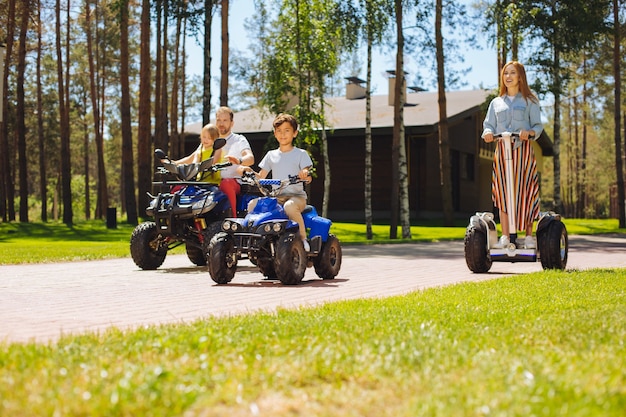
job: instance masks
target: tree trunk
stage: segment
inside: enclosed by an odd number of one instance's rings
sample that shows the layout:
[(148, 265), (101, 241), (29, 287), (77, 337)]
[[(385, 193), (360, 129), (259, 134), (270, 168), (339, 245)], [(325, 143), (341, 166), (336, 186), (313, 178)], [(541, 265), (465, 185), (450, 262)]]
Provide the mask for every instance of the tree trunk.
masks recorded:
[(91, 218), (90, 193), (90, 171), (89, 136), (88, 124), (86, 119), (87, 107), (87, 96), (85, 92), (81, 94), (83, 112), (82, 116), (83, 138), (83, 145), (84, 153), (83, 157), (84, 163), (84, 174), (85, 178), (84, 187), (84, 196), (85, 202), (84, 209), (85, 219), (88, 220)]
[(399, 203), (399, 172), (400, 146), (402, 129), (403, 117), (401, 106), (402, 104), (402, 90), (404, 78), (403, 67), (403, 55), (404, 39), (402, 29), (402, 0), (395, 0), (396, 33), (397, 37), (397, 44), (394, 95), (394, 119), (392, 145), (392, 156), (391, 160), (392, 164), (391, 198), (390, 203), (390, 239), (397, 239), (397, 234)]
[(624, 183), (623, 160), (621, 134), (621, 71), (621, 62), (623, 58), (620, 52), (621, 42), (619, 12), (619, 4), (618, 0), (613, 0), (614, 28), (614, 40), (613, 69), (615, 81), (615, 105), (614, 116), (615, 148), (616, 175), (617, 183), (617, 193), (619, 214), (618, 217), (620, 228), (626, 228), (626, 209)]
[(24, 87), (26, 64), (26, 47), (28, 26), (30, 7), (30, 1), (24, 1), (22, 5), (20, 24), (16, 90), (16, 111), (17, 109), (16, 121), (19, 175), (19, 189), (20, 201), (19, 216), (20, 222), (28, 222), (28, 172), (26, 152), (26, 136), (25, 113), (25, 94)]
[(155, 139), (154, 143), (156, 148), (160, 148), (167, 153), (169, 145), (168, 140), (168, 118), (167, 109), (168, 97), (167, 90), (168, 82), (167, 55), (168, 43), (167, 39), (168, 25), (168, 2), (163, 0), (157, 0), (157, 41), (156, 50), (157, 58), (156, 62), (155, 93)]
[(11, 221), (15, 220), (15, 192), (13, 175), (11, 170), (8, 123), (8, 78), (12, 53), (13, 49), (15, 29), (16, 0), (9, 0), (6, 39), (7, 43), (3, 65), (3, 87), (2, 98), (3, 102), (2, 109), (3, 114), (2, 133), (0, 140), (0, 155), (1, 167), (0, 176), (2, 183), (2, 193), (0, 210), (2, 211), (2, 217), (4, 221)]
[(163, 72), (162, 68), (163, 64), (162, 39), (161, 33), (163, 32), (163, 0), (155, 0), (156, 10), (155, 22), (156, 20), (155, 53), (156, 57), (155, 61), (155, 78), (154, 82), (155, 88), (154, 101), (154, 148), (160, 148), (166, 152), (167, 150), (162, 142), (161, 124), (160, 122), (162, 117), (161, 112), (161, 108), (162, 80)]
[(560, 64), (560, 55), (559, 50), (555, 47), (554, 52), (553, 68), (554, 86), (553, 92), (554, 98), (554, 128), (553, 137), (554, 141), (553, 148), (554, 152), (553, 161), (553, 168), (554, 182), (553, 186), (554, 202), (554, 209), (558, 212), (563, 212), (563, 207), (561, 197), (561, 175), (560, 152), (561, 109), (560, 111), (561, 102), (560, 85), (561, 87)]
[[(70, 227), (73, 223), (73, 214), (71, 190), (71, 173), (70, 140), (69, 111), (67, 97), (66, 83), (70, 80), (64, 80), (63, 63), (61, 43), (61, 18), (60, 13), (61, 7), (60, 0), (56, 0), (56, 41), (57, 63), (58, 88), (59, 98), (60, 129), (61, 143), (61, 165), (60, 169), (61, 177), (61, 191), (63, 203), (63, 222)], [(67, 39), (69, 39), (69, 27), (70, 23), (68, 18)], [(66, 42), (66, 51), (69, 56), (68, 46), (68, 42)], [(67, 8), (69, 13), (70, 6), (68, 1)]]
[(454, 226), (454, 218), (452, 196), (452, 183), (450, 153), (449, 135), (447, 113), (447, 108), (444, 64), (445, 60), (442, 29), (442, 0), (437, 0), (436, 5), (436, 19), (435, 23), (436, 45), (437, 73), (438, 90), (439, 122), (438, 134), (439, 140), (440, 176), (440, 182), (442, 197), (442, 205), (444, 217), (444, 226)]
[(582, 115), (582, 138), (581, 161), (581, 176), (582, 180), (580, 201), (581, 211), (583, 218), (587, 217), (587, 213), (585, 212), (588, 206), (588, 199), (586, 174), (587, 164), (587, 129), (588, 117), (587, 113), (588, 103), (587, 74), (587, 60), (585, 55), (583, 66), (583, 92)]
[(185, 134), (186, 116), (186, 92), (187, 88), (186, 77), (186, 70), (187, 62), (186, 58), (187, 54), (186, 50), (187, 30), (187, 17), (184, 17), (183, 24), (183, 34), (181, 56), (182, 64), (181, 62), (180, 77), (180, 113), (181, 129), (179, 135), (179, 144), (181, 147), (182, 154), (185, 154), (185, 140), (186, 132)]
[(158, 141), (163, 149), (167, 152), (169, 148), (168, 127), (169, 123), (168, 118), (168, 81), (169, 77), (168, 56), (169, 43), (167, 33), (168, 35), (169, 9), (169, 1), (164, 1), (163, 19), (162, 48), (161, 52), (162, 56), (161, 67), (161, 95), (159, 104), (161, 108), (160, 113), (161, 117), (157, 123), (160, 125), (160, 130), (161, 136)]
[[(321, 148), (322, 156), (324, 163), (324, 172), (325, 176), (324, 185), (324, 191), (322, 209), (322, 217), (328, 217), (328, 209), (330, 196), (331, 178), (331, 171), (329, 155), (328, 150), (328, 143), (325, 125), (323, 123), (321, 133)], [(323, 117), (324, 113), (324, 100), (322, 96), (320, 98), (322, 121), (325, 119)], [(320, 80), (320, 84), (322, 84), (322, 80)], [(321, 89), (318, 91), (322, 91)]]
[(205, 0), (205, 13), (204, 36), (204, 60), (203, 83), (203, 125), (204, 125), (210, 122), (211, 114), (211, 41), (212, 19), (213, 5), (215, 0)]
[[(94, 217), (100, 219), (104, 218), (108, 204), (108, 191), (107, 178), (105, 166), (104, 143), (101, 126), (101, 122), (100, 118), (101, 110), (98, 99), (98, 88), (96, 79), (97, 75), (97, 69), (95, 63), (96, 58), (93, 51), (93, 43), (91, 16), (91, 8), (88, 2), (85, 3), (85, 19), (87, 46), (87, 56), (89, 68), (90, 93), (94, 130), (96, 150), (96, 163), (97, 169), (96, 194), (97, 196)], [(93, 27), (97, 27), (96, 23)]]
[(221, 64), (220, 99), (220, 106), (228, 106), (229, 69), (229, 21), (228, 23), (229, 15), (229, 0), (221, 0), (221, 30), (222, 43), (221, 45), (222, 49)]
[(367, 240), (373, 240), (373, 235), (372, 227), (373, 223), (372, 202), (372, 141), (371, 118), (371, 89), (372, 67), (372, 47), (373, 41), (370, 29), (368, 27), (367, 48), (367, 70), (366, 93), (366, 115), (365, 138), (365, 164), (364, 187), (364, 198), (366, 230), (366, 236)]
[(38, 138), (39, 166), (40, 176), (39, 185), (41, 200), (41, 222), (47, 222), (47, 175), (45, 147), (44, 125), (43, 114), (43, 101), (41, 79), (42, 81), (41, 64), (41, 57), (43, 52), (42, 41), (42, 31), (41, 10), (41, 1), (37, 0), (37, 39), (36, 66), (37, 88), (37, 112)]
[(178, 128), (178, 107), (180, 72), (180, 46), (182, 23), (182, 5), (180, 5), (176, 13), (176, 25), (174, 51), (174, 63), (172, 71), (173, 77), (171, 91), (170, 114), (170, 156), (177, 159), (185, 156), (183, 147), (181, 143)]
[(148, 206), (150, 198), (147, 193), (152, 191), (151, 179), (153, 170), (152, 163), (153, 159), (151, 153), (151, 120), (150, 116), (151, 82), (150, 78), (151, 74), (150, 37), (150, 0), (142, 0), (141, 24), (140, 39), (140, 79), (139, 100), (138, 123), (137, 157), (138, 173), (138, 205), (142, 218), (144, 214), (143, 210)]
[(138, 224), (137, 210), (137, 206), (135, 194), (133, 146), (132, 139), (131, 114), (129, 72), (129, 50), (128, 37), (129, 13), (127, 0), (121, 0), (120, 17), (120, 72), (121, 94), (121, 122), (122, 144), (122, 167), (127, 219), (129, 224), (134, 225)]

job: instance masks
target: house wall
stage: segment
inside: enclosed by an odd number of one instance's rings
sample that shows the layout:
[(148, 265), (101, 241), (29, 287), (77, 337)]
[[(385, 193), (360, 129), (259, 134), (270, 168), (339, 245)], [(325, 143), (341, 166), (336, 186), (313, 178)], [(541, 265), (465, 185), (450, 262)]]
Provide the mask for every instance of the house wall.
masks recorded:
[[(361, 221), (364, 217), (364, 153), (365, 145), (363, 135), (343, 135), (339, 132), (329, 136), (328, 144), (331, 172), (331, 189), (328, 209), (334, 219), (345, 217)], [(412, 217), (428, 217), (441, 214), (442, 209), (441, 196), (438, 135), (437, 130), (426, 133), (413, 132), (407, 128), (406, 143), (409, 183), (409, 201)], [(486, 180), (479, 173), (476, 153), (478, 137), (477, 124), (477, 115), (472, 115), (450, 126), (449, 130), (453, 178), (454, 210), (459, 216), (464, 217), (478, 209), (481, 188), (490, 188), (490, 178)], [(372, 148), (372, 208), (375, 218), (389, 218), (392, 169), (391, 160), (391, 149), (392, 139), (391, 132), (374, 133)], [(324, 168), (318, 153), (313, 157), (317, 162), (317, 176), (311, 186), (309, 193), (309, 203), (318, 207), (322, 206), (324, 178)]]
[[(478, 159), (480, 112), (476, 111), (463, 118), (455, 120), (449, 125), (449, 136), (451, 153), (453, 181), (453, 205), (458, 217), (464, 217), (478, 210), (490, 210), (490, 164)], [(364, 220), (364, 167), (365, 142), (362, 131), (337, 131), (328, 133), (328, 146), (331, 174), (331, 185), (328, 211), (331, 218), (360, 221)], [(435, 126), (406, 129), (406, 145), (409, 181), (409, 202), (412, 218), (439, 216), (442, 210), (441, 197), (438, 134)], [(372, 208), (375, 219), (389, 219), (392, 168), (391, 159), (392, 132), (390, 128), (374, 130), (372, 148)], [(324, 191), (324, 167), (318, 151), (311, 155), (316, 163), (316, 177), (308, 189), (309, 203), (321, 210)], [(268, 133), (246, 134), (255, 157), (254, 170), (265, 154)], [(188, 138), (187, 143), (191, 152), (197, 145), (197, 139)]]

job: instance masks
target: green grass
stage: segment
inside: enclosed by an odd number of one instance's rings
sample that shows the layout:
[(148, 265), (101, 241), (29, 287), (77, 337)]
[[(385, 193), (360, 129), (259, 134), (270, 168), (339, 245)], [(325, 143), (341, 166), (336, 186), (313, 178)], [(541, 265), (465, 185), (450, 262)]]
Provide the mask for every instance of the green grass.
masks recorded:
[(74, 415), (157, 416), (453, 416), (625, 416), (626, 394), (626, 270), (563, 271), (549, 271), (431, 289), (391, 298), (340, 302), (317, 307), (203, 320), (185, 325), (169, 325), (122, 332), (114, 329), (103, 333), (68, 336), (49, 344), (0, 344), (0, 416)]
[[(90, 221), (68, 227), (61, 223), (0, 223), (0, 265), (7, 264), (35, 263), (129, 257), (129, 240), (133, 227), (123, 222), (118, 222), (118, 229), (106, 229), (103, 221)], [(333, 223), (331, 232), (338, 236), (342, 244), (397, 243), (405, 243), (410, 241), (403, 239), (389, 240), (390, 225), (373, 225), (374, 240), (366, 240), (366, 228), (364, 224), (350, 223)], [(430, 221), (411, 226), (412, 238), (410, 242), (456, 240), (463, 239), (466, 223), (462, 222), (453, 227), (444, 227), (436, 221)], [(586, 219), (565, 219), (565, 223), (569, 234), (626, 233), (626, 229), (619, 229), (617, 219), (594, 220)], [(184, 253), (184, 245), (175, 249), (173, 253)], [(398, 228), (397, 236), (402, 237), (401, 229)]]

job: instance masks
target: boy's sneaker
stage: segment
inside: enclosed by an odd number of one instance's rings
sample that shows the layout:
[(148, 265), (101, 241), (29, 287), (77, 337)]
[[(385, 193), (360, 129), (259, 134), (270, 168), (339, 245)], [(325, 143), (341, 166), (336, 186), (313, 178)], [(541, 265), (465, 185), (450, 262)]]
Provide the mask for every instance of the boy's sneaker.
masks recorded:
[(310, 252), (310, 246), (307, 240), (305, 239), (302, 240), (305, 252)]
[(525, 248), (528, 249), (534, 249), (536, 248), (536, 244), (534, 238), (531, 236), (529, 235), (525, 237)]
[(507, 248), (510, 242), (509, 237), (505, 235), (504, 235), (502, 236), (501, 236), (499, 241), (497, 247), (502, 248)]

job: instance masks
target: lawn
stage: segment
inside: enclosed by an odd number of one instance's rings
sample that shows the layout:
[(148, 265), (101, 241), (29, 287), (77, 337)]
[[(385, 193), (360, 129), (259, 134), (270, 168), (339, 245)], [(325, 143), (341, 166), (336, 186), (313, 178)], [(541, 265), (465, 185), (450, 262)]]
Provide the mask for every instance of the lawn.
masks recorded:
[(134, 331), (109, 330), (105, 333), (66, 337), (49, 344), (0, 344), (0, 416), (96, 416), (389, 416), (624, 416), (626, 393), (626, 270), (594, 270), (590, 271), (548, 271), (419, 291), (403, 296), (332, 303), (317, 307), (203, 320), (183, 325), (152, 326)]
[[(626, 269), (582, 271), (548, 271), (419, 291), (403, 296), (332, 303), (317, 307), (199, 320), (192, 323), (69, 335), (50, 343), (0, 343), (0, 416), (292, 416), (392, 416), (624, 416), (626, 393)], [(87, 222), (70, 228), (58, 223), (36, 224), (0, 223), (0, 264), (59, 261), (127, 256), (131, 226), (118, 222), (118, 229), (108, 231), (101, 222)], [(374, 226), (375, 242), (366, 242), (363, 224), (335, 223), (332, 230), (344, 244), (388, 243), (389, 225)], [(465, 225), (446, 228), (431, 222), (412, 226), (412, 241), (463, 239)], [(565, 220), (569, 234), (626, 233), (614, 220)]]
[[(118, 229), (107, 229), (103, 221), (90, 221), (77, 224), (71, 227), (56, 222), (42, 223), (0, 223), (0, 265), (7, 264), (35, 263), (113, 258), (129, 256), (129, 240), (134, 226), (118, 221)], [(390, 227), (386, 225), (373, 225), (374, 240), (366, 240), (366, 225), (354, 223), (333, 223), (331, 230), (343, 244), (398, 243), (425, 241), (463, 240), (466, 223), (462, 222), (453, 227), (443, 227), (435, 221), (429, 221), (411, 226), (412, 240), (401, 239), (389, 240)], [(626, 229), (619, 229), (617, 219), (566, 219), (564, 222), (570, 234), (626, 233)], [(184, 245), (175, 249), (173, 253), (185, 253)], [(398, 236), (401, 237), (401, 231), (398, 227)]]

